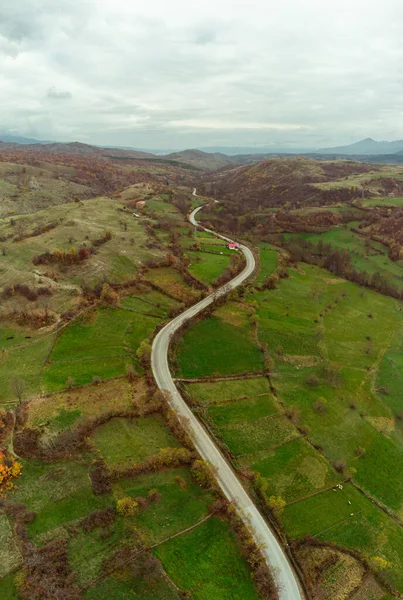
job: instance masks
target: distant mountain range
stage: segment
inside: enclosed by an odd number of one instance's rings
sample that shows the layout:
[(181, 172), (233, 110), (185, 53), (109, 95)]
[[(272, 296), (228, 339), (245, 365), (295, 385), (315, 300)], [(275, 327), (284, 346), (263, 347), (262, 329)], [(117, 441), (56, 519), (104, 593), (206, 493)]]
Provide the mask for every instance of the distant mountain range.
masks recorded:
[(376, 142), (371, 137), (352, 144), (315, 150), (301, 149), (295, 150), (264, 147), (253, 148), (249, 147), (210, 147), (202, 149), (192, 149), (173, 152), (169, 153), (156, 150), (152, 152), (128, 147), (115, 147), (111, 146), (103, 147), (77, 142), (64, 143), (60, 142), (50, 142), (0, 133), (0, 149), (9, 149), (25, 151), (36, 151), (56, 153), (94, 154), (118, 159), (147, 160), (158, 162), (168, 162), (206, 171), (213, 171), (238, 164), (250, 164), (259, 162), (268, 158), (277, 157), (288, 158), (298, 156), (303, 156), (319, 160), (331, 160), (341, 158), (363, 162), (403, 164), (403, 140)]
[(3, 133), (0, 132), (0, 140), (5, 143), (9, 143), (24, 144), (22, 145), (29, 144), (44, 144), (49, 143), (51, 142), (45, 141), (44, 141), (32, 138), (28, 138), (20, 136), (7, 134)]
[(322, 154), (360, 155), (388, 155), (403, 152), (403, 140), (398, 140), (389, 142), (387, 141), (376, 141), (371, 138), (367, 138), (349, 145), (327, 148), (320, 149), (314, 152)]

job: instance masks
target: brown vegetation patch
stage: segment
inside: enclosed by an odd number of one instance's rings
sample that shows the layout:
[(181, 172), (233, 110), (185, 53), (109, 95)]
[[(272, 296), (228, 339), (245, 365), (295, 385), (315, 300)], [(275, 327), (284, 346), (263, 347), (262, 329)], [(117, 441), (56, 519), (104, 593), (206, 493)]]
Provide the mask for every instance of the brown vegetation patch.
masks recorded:
[(357, 560), (351, 556), (340, 552), (332, 548), (326, 547), (314, 547), (307, 545), (299, 549), (297, 553), (297, 557), (302, 565), (304, 575), (309, 584), (313, 597), (325, 600), (347, 600), (350, 596), (360, 586), (366, 571), (363, 565)]
[(395, 429), (395, 423), (394, 419), (386, 417), (373, 417), (369, 416), (365, 419), (380, 433), (386, 435), (392, 433)]
[(63, 410), (79, 410), (84, 417), (96, 416), (106, 411), (128, 409), (135, 400), (145, 395), (147, 390), (144, 378), (139, 378), (132, 384), (122, 378), (105, 382), (98, 385), (69, 390), (33, 400), (28, 404), (28, 416), (27, 427), (40, 426), (45, 421), (54, 418)]
[(247, 322), (247, 314), (245, 309), (241, 305), (237, 304), (230, 303), (220, 307), (215, 311), (215, 315), (220, 318), (227, 323), (236, 327), (243, 327)]
[(313, 367), (318, 365), (319, 361), (318, 356), (310, 356), (288, 355), (283, 355), (282, 360), (293, 365), (301, 367)]
[(344, 283), (342, 279), (336, 278), (323, 278), (323, 280), (326, 284), (330, 285), (341, 284), (339, 283)]

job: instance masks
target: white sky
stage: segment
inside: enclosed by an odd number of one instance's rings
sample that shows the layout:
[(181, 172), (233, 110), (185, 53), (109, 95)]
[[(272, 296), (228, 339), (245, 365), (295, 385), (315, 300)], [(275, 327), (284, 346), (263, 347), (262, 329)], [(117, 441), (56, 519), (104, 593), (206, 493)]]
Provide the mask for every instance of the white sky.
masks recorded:
[(283, 145), (303, 147), (317, 147), (355, 141), (361, 138), (390, 139), (403, 138), (403, 0), (284, 0), (277, 2), (266, 0), (204, 0), (200, 3), (177, 0), (0, 0), (0, 131), (55, 140), (77, 140), (102, 144), (114, 144), (154, 148), (171, 148), (218, 145)]

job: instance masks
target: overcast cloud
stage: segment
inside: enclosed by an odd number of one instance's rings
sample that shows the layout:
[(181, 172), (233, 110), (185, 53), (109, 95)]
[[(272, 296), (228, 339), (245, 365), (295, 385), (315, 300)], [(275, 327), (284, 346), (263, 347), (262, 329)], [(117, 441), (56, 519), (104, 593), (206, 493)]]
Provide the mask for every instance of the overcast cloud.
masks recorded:
[(268, 0), (204, 0), (200, 4), (179, 0), (2, 0), (0, 7), (0, 131), (46, 139), (157, 148), (172, 148), (219, 145), (283, 145), (303, 147), (317, 147), (355, 141), (368, 136), (378, 139), (403, 139), (403, 0), (285, 0), (275, 3)]

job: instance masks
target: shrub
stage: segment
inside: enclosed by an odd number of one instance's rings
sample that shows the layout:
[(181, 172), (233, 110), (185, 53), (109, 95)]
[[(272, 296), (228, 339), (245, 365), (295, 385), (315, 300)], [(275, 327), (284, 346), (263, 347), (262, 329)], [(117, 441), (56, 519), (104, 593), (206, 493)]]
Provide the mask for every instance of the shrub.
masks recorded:
[(115, 307), (119, 305), (119, 296), (117, 292), (107, 283), (104, 283), (102, 287), (100, 298), (102, 301), (110, 305)]
[(147, 340), (143, 340), (140, 345), (136, 353), (136, 355), (139, 360), (141, 365), (145, 368), (147, 368), (150, 363), (151, 355), (151, 345)]
[(270, 496), (267, 501), (267, 503), (269, 507), (273, 512), (276, 516), (280, 516), (285, 508), (286, 504), (285, 500), (280, 496)]
[(306, 380), (306, 384), (310, 387), (317, 387), (319, 384), (319, 379), (317, 375), (313, 373), (311, 373), (307, 376)]
[(325, 398), (321, 397), (320, 398), (315, 401), (314, 400), (313, 406), (314, 410), (319, 414), (325, 414), (327, 410), (327, 402)]
[(129, 365), (126, 365), (126, 375), (127, 379), (129, 382), (133, 382), (136, 378), (136, 373), (134, 370), (133, 366), (131, 364), (127, 364)]
[(287, 418), (294, 424), (298, 424), (300, 421), (301, 412), (299, 407), (296, 405), (291, 405), (291, 406), (287, 408), (286, 413)]
[(323, 365), (322, 369), (324, 378), (328, 384), (334, 387), (340, 387), (342, 379), (341, 374), (341, 365), (337, 363), (330, 362)]
[(272, 274), (268, 276), (262, 286), (262, 289), (276, 289), (278, 285), (279, 281), (279, 277), (276, 273), (272, 273)]
[(338, 473), (343, 473), (346, 471), (347, 467), (345, 460), (339, 459), (335, 461), (333, 465), (335, 469)]
[(109, 473), (107, 467), (105, 463), (102, 459), (97, 459), (92, 463), (89, 474), (90, 476), (93, 491), (95, 495), (100, 495), (111, 491), (111, 484), (109, 478)]
[(12, 488), (13, 484), (12, 480), (19, 476), (22, 469), (22, 465), (12, 456), (0, 451), (0, 491), (8, 490)]
[(214, 472), (214, 468), (210, 464), (205, 461), (201, 460), (196, 460), (193, 464), (191, 469), (192, 473), (199, 485), (211, 490), (215, 490), (217, 486)]
[(110, 506), (103, 510), (96, 510), (92, 512), (81, 522), (81, 526), (86, 533), (90, 532), (96, 528), (101, 527), (106, 527), (112, 524), (115, 518), (115, 513), (113, 508)]
[(38, 548), (31, 543), (26, 541), (22, 545), (24, 560), (23, 577), (19, 582), (18, 590), (20, 595), (26, 600), (35, 600), (49, 598), (68, 600), (78, 600), (83, 597), (78, 587), (73, 583), (74, 575), (70, 568), (67, 551), (68, 539), (54, 539), (43, 546)]
[(174, 480), (175, 482), (180, 488), (185, 489), (187, 488), (187, 484), (185, 480), (183, 478), (179, 476), (175, 476)]
[(137, 502), (131, 497), (127, 496), (118, 500), (116, 508), (118, 513), (119, 514), (126, 517), (133, 516), (137, 513), (139, 506), (138, 502)]

